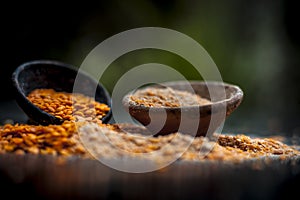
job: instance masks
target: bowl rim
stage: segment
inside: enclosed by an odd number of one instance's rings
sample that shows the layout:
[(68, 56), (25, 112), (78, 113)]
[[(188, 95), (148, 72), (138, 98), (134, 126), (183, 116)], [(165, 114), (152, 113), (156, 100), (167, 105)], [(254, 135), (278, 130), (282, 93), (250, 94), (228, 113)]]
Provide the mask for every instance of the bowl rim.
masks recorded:
[[(148, 110), (150, 109), (155, 112), (155, 111), (159, 111), (163, 110), (170, 111), (185, 109), (191, 109), (196, 108), (202, 110), (210, 110), (212, 106), (216, 107), (216, 108), (225, 106), (229, 105), (233, 105), (236, 103), (241, 102), (244, 96), (244, 94), (241, 88), (237, 85), (231, 84), (226, 82), (216, 81), (209, 81), (194, 80), (190, 80), (186, 81), (171, 81), (160, 83), (167, 86), (170, 85), (182, 84), (182, 83), (186, 84), (187, 82), (191, 84), (191, 85), (195, 84), (204, 85), (210, 84), (211, 85), (222, 85), (225, 87), (235, 88), (235, 93), (228, 98), (226, 98), (223, 100), (217, 101), (210, 104), (200, 105), (183, 106), (177, 107), (168, 107), (164, 106), (158, 107), (152, 107), (130, 103), (131, 102), (129, 98), (133, 91), (128, 92), (123, 98), (122, 102), (125, 107), (137, 110)], [(147, 86), (144, 88), (150, 87), (152, 86)]]
[[(41, 65), (54, 66), (58, 68), (63, 68), (74, 72), (77, 74), (79, 73), (90, 79), (96, 83), (102, 89), (105, 94), (105, 98), (107, 99), (107, 103), (106, 103), (110, 108), (109, 112), (100, 120), (104, 123), (108, 122), (111, 119), (112, 115), (111, 106), (112, 108), (111, 98), (107, 90), (100, 82), (95, 79), (90, 75), (84, 71), (81, 70), (70, 64), (55, 60), (51, 60), (41, 59), (39, 60), (34, 60), (25, 62), (20, 65), (16, 68), (12, 74), (11, 80), (12, 80), (14, 88), (18, 95), (20, 95), (23, 101), (24, 101), (28, 104), (32, 105), (32, 107), (43, 115), (48, 117), (56, 124), (60, 124), (64, 122), (64, 120), (62, 119), (57, 118), (56, 116), (52, 115), (45, 111), (41, 109), (29, 101), (27, 97), (23, 91), (22, 91), (19, 80), (19, 75), (20, 77), (21, 72), (35, 65)], [(17, 99), (17, 103), (19, 104), (18, 101)]]

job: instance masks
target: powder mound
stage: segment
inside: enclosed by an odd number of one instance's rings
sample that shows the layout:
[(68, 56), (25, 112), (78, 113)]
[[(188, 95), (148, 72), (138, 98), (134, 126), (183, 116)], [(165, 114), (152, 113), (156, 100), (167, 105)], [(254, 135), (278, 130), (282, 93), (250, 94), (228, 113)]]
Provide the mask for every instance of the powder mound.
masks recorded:
[(176, 90), (168, 87), (169, 88), (163, 88), (147, 87), (149, 88), (141, 89), (137, 90), (134, 94), (130, 96), (131, 103), (133, 103), (137, 105), (142, 105), (148, 107), (173, 107), (188, 106), (192, 106), (207, 105), (212, 103), (208, 100), (199, 96), (199, 95), (195, 94), (185, 91)]
[(231, 135), (215, 134), (211, 140), (206, 137), (199, 137), (193, 138), (192, 136), (179, 133), (175, 133), (164, 136), (153, 137), (142, 134), (147, 131), (143, 127), (129, 128), (131, 132), (124, 131), (127, 125), (120, 125), (118, 130), (112, 130), (104, 126), (102, 127), (92, 124), (88, 124), (79, 128), (79, 135), (84, 145), (89, 151), (93, 157), (98, 159), (105, 158), (133, 158), (148, 159), (160, 162), (167, 162), (171, 160), (206, 161), (204, 160), (219, 161), (228, 161), (235, 162), (264, 157), (272, 157), (276, 156), (282, 159), (295, 156), (299, 156), (300, 152), (293, 148), (279, 141), (268, 138), (263, 139), (257, 138), (253, 138), (243, 135)]

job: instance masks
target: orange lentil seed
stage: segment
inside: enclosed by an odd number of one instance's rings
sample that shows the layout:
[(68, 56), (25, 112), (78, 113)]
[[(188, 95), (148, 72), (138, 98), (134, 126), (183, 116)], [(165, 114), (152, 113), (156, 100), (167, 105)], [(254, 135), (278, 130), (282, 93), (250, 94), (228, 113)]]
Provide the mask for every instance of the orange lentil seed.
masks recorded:
[(110, 108), (105, 104), (95, 101), (90, 97), (80, 94), (75, 93), (75, 94), (64, 92), (57, 92), (52, 89), (36, 89), (29, 93), (27, 97), (32, 103), (41, 109), (56, 117), (60, 119), (73, 121), (77, 121), (79, 117), (87, 118), (92, 116), (92, 120), (100, 120), (109, 112)]

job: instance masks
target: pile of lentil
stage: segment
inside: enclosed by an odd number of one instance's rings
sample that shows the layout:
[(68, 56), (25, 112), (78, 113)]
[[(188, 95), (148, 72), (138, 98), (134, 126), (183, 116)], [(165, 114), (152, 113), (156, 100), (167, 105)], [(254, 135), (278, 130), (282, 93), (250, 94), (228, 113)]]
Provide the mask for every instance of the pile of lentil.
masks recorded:
[[(66, 121), (61, 125), (50, 125), (46, 126), (38, 125), (18, 124), (14, 125), (8, 124), (0, 127), (0, 153), (31, 154), (46, 154), (56, 156), (77, 156), (90, 159), (101, 158), (124, 158), (129, 157), (133, 158), (148, 159), (160, 162), (166, 162), (177, 157), (179, 160), (198, 161), (211, 160), (237, 162), (249, 159), (271, 156), (278, 156), (282, 159), (300, 155), (296, 149), (281, 142), (270, 138), (253, 138), (243, 135), (231, 135), (215, 134), (215, 142), (205, 137), (200, 137), (194, 138), (191, 136), (179, 133), (175, 133), (164, 136), (152, 137), (147, 136), (137, 133), (130, 134), (122, 130), (122, 125), (108, 125), (85, 122), (78, 122)], [(146, 130), (141, 127), (137, 127), (137, 132), (142, 132)]]
[(189, 92), (185, 91), (176, 90), (169, 87), (165, 88), (147, 87), (146, 88), (137, 90), (135, 93), (130, 96), (130, 99), (132, 104), (141, 105), (148, 107), (171, 107), (188, 106), (205, 105), (212, 104), (210, 103), (212, 102), (207, 99), (203, 98), (196, 94), (193, 94)]
[(0, 153), (15, 152), (13, 153), (20, 154), (30, 153), (33, 154), (43, 154), (68, 156), (75, 155), (82, 155), (86, 152), (84, 148), (79, 141), (75, 123), (70, 121), (66, 121), (60, 125), (51, 125), (45, 126), (39, 125), (17, 124), (14, 125), (10, 124), (3, 125), (0, 129)]
[[(46, 112), (53, 115), (58, 118), (64, 120), (63, 124), (59, 125), (52, 125), (44, 126), (40, 125), (18, 124), (13, 125), (9, 124), (0, 127), (0, 153), (13, 152), (17, 154), (23, 154), (27, 153), (36, 154), (46, 154), (64, 156), (69, 156), (80, 155), (84, 157), (86, 151), (80, 142), (78, 133), (76, 127), (85, 122), (93, 122), (100, 126), (103, 125), (101, 120), (107, 113), (111, 109), (106, 104), (100, 103), (95, 101), (91, 98), (82, 94), (62, 92), (58, 92), (52, 89), (35, 89), (26, 97), (35, 105)], [(113, 130), (115, 125), (105, 125)]]
[(36, 89), (28, 94), (27, 98), (35, 105), (44, 111), (60, 119), (65, 120), (74, 121), (78, 121), (78, 117), (84, 118), (85, 120), (92, 121), (99, 121), (108, 113), (110, 109), (108, 105), (98, 102), (89, 97), (82, 94), (62, 92), (58, 92), (52, 89)]

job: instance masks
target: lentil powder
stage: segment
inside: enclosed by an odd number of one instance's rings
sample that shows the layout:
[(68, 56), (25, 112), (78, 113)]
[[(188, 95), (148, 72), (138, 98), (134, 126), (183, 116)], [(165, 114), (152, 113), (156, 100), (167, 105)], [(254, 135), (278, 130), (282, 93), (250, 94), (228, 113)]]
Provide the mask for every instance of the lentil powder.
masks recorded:
[(189, 93), (191, 92), (177, 90), (170, 88), (166, 88), (146, 87), (148, 88), (138, 90), (133, 94), (130, 97), (131, 103), (148, 107), (171, 107), (188, 106), (207, 105), (212, 103), (208, 100), (199, 96), (200, 95)]
[[(88, 124), (81, 127), (79, 133), (86, 147), (90, 149), (94, 157), (98, 158), (105, 157), (112, 158), (135, 157), (139, 158), (165, 162), (173, 159), (180, 154), (183, 154), (177, 159), (182, 160), (195, 161), (212, 160), (238, 162), (245, 160), (269, 156), (277, 156), (281, 159), (300, 155), (299, 151), (279, 141), (268, 138), (251, 138), (242, 134), (238, 135), (232, 135), (214, 134), (215, 140), (210, 140), (205, 137), (199, 137), (193, 138), (192, 136), (179, 133), (175, 133), (163, 136), (153, 137), (148, 137), (141, 134), (128, 134), (121, 129), (117, 130), (111, 130), (104, 126), (101, 127), (94, 124)], [(139, 132), (143, 132), (145, 128), (139, 127)], [(151, 153), (156, 152), (158, 153), (151, 154)]]

